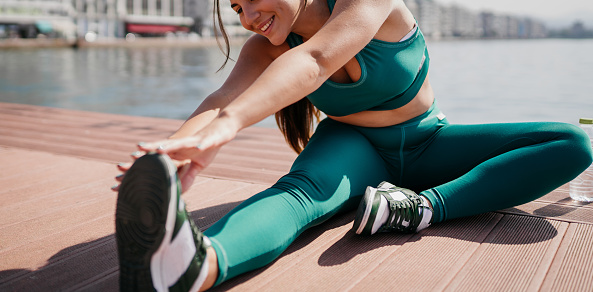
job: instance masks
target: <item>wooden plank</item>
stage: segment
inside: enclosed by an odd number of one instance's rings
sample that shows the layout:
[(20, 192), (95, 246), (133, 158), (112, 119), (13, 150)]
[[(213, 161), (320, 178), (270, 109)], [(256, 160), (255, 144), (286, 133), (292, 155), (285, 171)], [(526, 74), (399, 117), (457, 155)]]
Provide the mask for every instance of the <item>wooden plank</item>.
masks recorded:
[[(320, 225), (310, 228), (298, 237), (276, 261), (266, 267), (252, 271), (223, 283), (212, 291), (311, 291), (311, 286), (307, 284), (310, 279), (307, 275), (293, 275), (303, 265), (315, 264), (319, 259), (318, 255), (323, 253), (328, 244), (340, 242), (351, 227), (353, 213), (349, 212), (335, 217)], [(358, 242), (355, 246), (361, 247), (366, 244), (366, 249), (377, 249), (366, 256), (370, 258), (383, 255), (389, 251), (402, 245), (411, 235), (399, 235), (394, 236), (381, 236), (366, 242), (358, 237), (353, 239)], [(316, 267), (311, 273), (315, 273), (331, 276), (333, 272), (328, 268)], [(344, 260), (339, 258), (329, 260)], [(351, 279), (341, 279), (347, 282)], [(361, 264), (364, 260), (356, 261)]]
[[(0, 177), (0, 212), (6, 211), (8, 207), (12, 208), (16, 205), (33, 204), (38, 204), (48, 197), (72, 188), (77, 188), (83, 191), (88, 188), (87, 184), (102, 181), (104, 185), (99, 186), (106, 192), (114, 182), (113, 177), (117, 174), (117, 170), (111, 165), (90, 160), (78, 159), (51, 154), (19, 149), (13, 151), (0, 154), (0, 160), (9, 157), (24, 157), (28, 156), (35, 157), (35, 162), (22, 164), (27, 167), (17, 167), (6, 171), (6, 175)], [(0, 226), (7, 222), (8, 218), (0, 216)]]
[[(115, 162), (130, 162), (130, 153), (136, 150), (135, 144), (139, 141), (152, 141), (167, 138), (183, 121), (153, 118), (133, 117), (118, 115), (86, 112), (24, 105), (0, 103), (0, 120), (5, 127), (0, 129), (0, 145), (50, 152), (80, 157), (84, 157)], [(269, 129), (252, 127), (244, 130), (232, 141), (221, 150), (210, 168), (206, 169), (202, 175), (220, 178), (271, 184), (287, 172), (296, 156), (288, 147), (277, 129)], [(254, 173), (258, 175), (253, 176), (245, 173)]]
[(569, 223), (525, 216), (506, 215), (455, 277), (446, 288), (445, 291), (534, 291), (539, 288), (566, 231)]
[(590, 291), (593, 286), (593, 249), (590, 244), (593, 242), (593, 225), (572, 223), (569, 228), (556, 255), (546, 278), (541, 288), (541, 291)]
[(586, 204), (570, 203), (572, 204), (552, 203), (547, 203), (538, 201), (535, 201), (512, 208), (499, 211), (507, 214), (526, 215), (543, 218), (547, 218), (567, 222), (593, 224), (593, 205), (590, 203)]
[[(342, 214), (306, 231), (272, 264), (225, 282), (214, 291), (356, 291), (367, 290), (480, 291), (484, 290), (525, 291), (583, 291), (592, 286), (593, 262), (593, 205), (572, 202), (566, 185), (537, 200), (515, 208), (437, 224), (415, 235), (383, 234), (366, 238), (355, 236), (350, 232), (354, 212)], [(85, 112), (15, 104), (0, 103), (0, 187), (0, 250), (0, 291), (118, 291), (118, 267), (114, 233), (115, 194), (109, 190), (117, 171), (113, 162), (128, 161), (137, 141), (163, 138), (178, 127), (183, 121)], [(286, 145), (278, 130), (251, 127), (245, 130), (224, 148), (208, 170), (201, 174), (192, 188), (183, 196), (191, 216), (202, 230), (206, 229), (245, 199), (265, 189), (287, 171), (296, 156)]]
[(352, 291), (367, 291), (371, 290), (388, 291), (400, 290), (405, 291), (442, 291), (451, 280), (473, 255), (503, 216), (495, 213), (487, 213), (480, 215), (436, 224), (418, 233), (388, 258), (381, 262), (376, 268), (369, 270), (365, 269), (359, 273), (360, 282), (356, 283), (352, 286)]
[[(47, 166), (56, 163), (61, 169), (60, 174), (70, 171), (75, 172), (68, 176), (75, 181), (60, 180), (60, 184), (67, 187), (56, 193), (50, 188), (36, 198), (28, 197), (23, 201), (1, 207), (9, 219), (0, 230), (2, 244), (0, 251), (0, 291), (61, 290), (66, 287), (77, 287), (92, 290), (102, 286), (101, 290), (118, 287), (105, 280), (117, 278), (117, 266), (114, 237), (114, 216), (116, 195), (104, 187), (106, 178), (105, 173), (113, 171), (110, 164), (94, 161), (86, 162), (81, 159), (50, 154), (44, 154), (50, 157), (36, 156)], [(241, 182), (200, 177), (189, 192), (184, 195), (189, 211), (193, 207), (202, 207), (189, 214), (203, 230), (219, 219), (242, 200), (264, 189), (265, 186)], [(76, 184), (76, 171), (81, 171), (71, 165), (82, 165), (99, 171), (94, 173), (95, 180)], [(55, 170), (50, 167), (41, 167), (36, 169), (39, 178), (52, 174)], [(90, 266), (86, 264), (88, 259), (102, 258), (106, 260)], [(28, 150), (15, 150), (11, 153), (35, 153)], [(14, 175), (20, 178), (28, 172), (24, 168), (22, 172)], [(43, 230), (42, 234), (36, 230)]]

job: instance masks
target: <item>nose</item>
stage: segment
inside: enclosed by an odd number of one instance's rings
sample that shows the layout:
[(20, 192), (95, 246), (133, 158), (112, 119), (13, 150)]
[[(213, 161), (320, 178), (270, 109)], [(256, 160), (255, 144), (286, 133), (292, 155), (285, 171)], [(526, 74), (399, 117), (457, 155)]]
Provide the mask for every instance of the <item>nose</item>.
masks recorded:
[(254, 23), (258, 23), (256, 21), (259, 17), (260, 13), (254, 9), (246, 8), (243, 9), (244, 21), (244, 25), (243, 25), (246, 29), (251, 30), (255, 29), (256, 28), (252, 27)]

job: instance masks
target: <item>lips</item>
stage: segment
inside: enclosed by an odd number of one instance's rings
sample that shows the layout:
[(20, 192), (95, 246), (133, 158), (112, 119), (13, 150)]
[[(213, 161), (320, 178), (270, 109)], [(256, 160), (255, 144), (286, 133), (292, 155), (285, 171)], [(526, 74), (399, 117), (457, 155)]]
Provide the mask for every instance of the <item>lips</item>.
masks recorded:
[(273, 22), (274, 20), (274, 16), (272, 16), (267, 22), (262, 25), (261, 25), (259, 29), (263, 32), (266, 32), (267, 30)]

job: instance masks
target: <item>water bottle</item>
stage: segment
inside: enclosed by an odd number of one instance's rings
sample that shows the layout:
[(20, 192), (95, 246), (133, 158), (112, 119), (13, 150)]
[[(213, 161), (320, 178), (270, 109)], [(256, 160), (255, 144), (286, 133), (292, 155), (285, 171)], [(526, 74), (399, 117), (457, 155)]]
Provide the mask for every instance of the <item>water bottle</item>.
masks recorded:
[[(569, 183), (569, 191), (570, 197), (574, 200), (584, 202), (593, 202), (593, 163), (582, 173), (576, 178)], [(580, 127), (585, 131), (593, 143), (593, 119), (588, 119), (582, 118), (579, 122)]]

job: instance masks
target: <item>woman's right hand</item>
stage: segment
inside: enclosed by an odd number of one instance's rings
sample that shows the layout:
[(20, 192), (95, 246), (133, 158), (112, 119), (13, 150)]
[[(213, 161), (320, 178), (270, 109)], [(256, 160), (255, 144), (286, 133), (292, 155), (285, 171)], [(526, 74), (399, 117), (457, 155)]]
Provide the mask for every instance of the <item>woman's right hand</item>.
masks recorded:
[[(189, 160), (180, 161), (180, 160), (171, 159), (171, 160), (177, 168), (177, 174), (179, 178), (182, 183), (182, 192), (188, 189), (194, 181), (195, 175), (188, 175), (191, 161)], [(116, 183), (111, 189), (116, 192), (118, 191), (121, 183), (126, 173), (130, 168), (133, 164), (133, 162), (129, 163), (121, 163), (117, 164), (117, 169), (122, 173), (115, 177)], [(134, 161), (140, 157), (146, 154), (147, 152), (139, 150), (131, 154)]]
[[(194, 181), (196, 176), (210, 164), (221, 147), (235, 137), (237, 130), (223, 122), (213, 122), (207, 127), (203, 129), (195, 135), (187, 137), (178, 138), (174, 138), (148, 143), (139, 143), (138, 146), (139, 151), (132, 154), (134, 160), (148, 152), (155, 152), (168, 155), (178, 168), (178, 174), (182, 187), (182, 192), (187, 191)], [(132, 164), (118, 164), (118, 169), (123, 173), (115, 178), (120, 183)], [(113, 191), (118, 191), (119, 185), (112, 187)]]
[[(196, 176), (211, 162), (218, 151), (220, 147), (212, 148), (202, 151), (194, 147), (191, 149), (186, 149), (182, 151), (168, 151), (163, 147), (162, 149), (158, 149), (156, 152), (169, 155), (172, 161), (177, 168), (177, 174), (182, 187), (182, 194), (190, 188), (194, 181)], [(121, 174), (115, 177), (117, 184), (110, 189), (117, 192), (126, 173), (129, 170), (133, 163), (119, 163), (117, 166), (118, 170), (122, 172)], [(139, 143), (138, 147), (140, 151), (136, 151), (131, 155), (134, 160), (151, 151), (148, 149), (153, 143)], [(186, 159), (182, 158), (189, 156), (200, 156), (199, 160)], [(164, 145), (166, 141), (154, 142), (155, 145)], [(160, 146), (156, 146), (157, 149)]]

